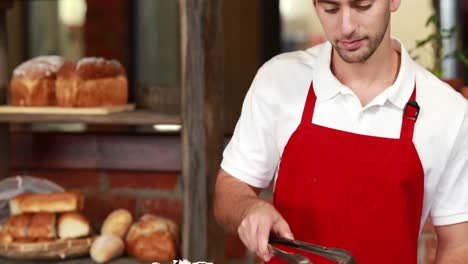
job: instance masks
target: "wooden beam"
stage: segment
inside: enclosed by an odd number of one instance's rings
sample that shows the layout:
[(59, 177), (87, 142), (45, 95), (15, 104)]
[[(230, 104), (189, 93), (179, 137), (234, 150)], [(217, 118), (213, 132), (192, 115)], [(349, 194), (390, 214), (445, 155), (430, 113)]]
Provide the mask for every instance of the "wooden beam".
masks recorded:
[(224, 146), (224, 122), (222, 108), (224, 84), (224, 46), (222, 8), (222, 0), (207, 0), (203, 15), (203, 37), (205, 53), (205, 103), (204, 110), (205, 116), (206, 158), (207, 188), (208, 214), (207, 218), (208, 224), (207, 243), (209, 260), (217, 264), (222, 264), (226, 263), (225, 256), (225, 238), (223, 230), (215, 221), (213, 203), (216, 177), (218, 172)]
[[(0, 6), (0, 104), (5, 104), (7, 101), (8, 73), (7, 46), (6, 31), (6, 16), (7, 8), (11, 7), (12, 1), (4, 1)], [(9, 152), (8, 154), (9, 146), (9, 124), (5, 123), (0, 124), (0, 179), (8, 176), (9, 172)]]
[(119, 170), (150, 171), (181, 171), (180, 152), (180, 137), (176, 135), (133, 134), (83, 133), (11, 133), (10, 138), (10, 167), (17, 169), (92, 169)]
[(182, 142), (182, 161), (183, 199), (184, 207), (182, 233), (182, 257), (194, 261), (202, 261), (207, 260), (207, 188), (206, 165), (206, 142), (204, 110), (205, 83), (204, 78), (205, 74), (204, 63), (205, 58), (202, 38), (203, 26), (202, 17), (206, 0), (180, 0), (181, 34), (181, 44), (182, 66), (181, 75), (182, 89), (181, 94)]
[(12, 7), (13, 5), (14, 0), (1, 0), (0, 3), (0, 10), (6, 10)]

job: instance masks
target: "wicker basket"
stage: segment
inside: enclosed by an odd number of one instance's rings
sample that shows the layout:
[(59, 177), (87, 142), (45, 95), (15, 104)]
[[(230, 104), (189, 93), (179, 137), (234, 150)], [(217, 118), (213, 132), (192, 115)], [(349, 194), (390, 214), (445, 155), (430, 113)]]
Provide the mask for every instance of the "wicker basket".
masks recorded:
[(94, 238), (81, 238), (79, 239), (63, 239), (47, 242), (25, 243), (20, 243), (16, 242), (5, 244), (0, 244), (0, 256), (9, 258), (20, 259), (32, 259), (37, 260), (58, 259), (62, 259), (85, 256), (89, 255), (89, 251)]

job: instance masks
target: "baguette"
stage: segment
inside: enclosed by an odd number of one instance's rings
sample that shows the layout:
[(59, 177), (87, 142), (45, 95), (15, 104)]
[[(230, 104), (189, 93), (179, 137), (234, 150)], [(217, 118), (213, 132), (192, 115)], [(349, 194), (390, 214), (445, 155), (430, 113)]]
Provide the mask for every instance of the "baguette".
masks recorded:
[(83, 196), (77, 191), (70, 192), (62, 192), (47, 194), (38, 194), (24, 193), (17, 196), (11, 199), (9, 203), (10, 207), (10, 211), (11, 215), (16, 215), (24, 213), (36, 213), (41, 212), (60, 213), (81, 210), (83, 203)]

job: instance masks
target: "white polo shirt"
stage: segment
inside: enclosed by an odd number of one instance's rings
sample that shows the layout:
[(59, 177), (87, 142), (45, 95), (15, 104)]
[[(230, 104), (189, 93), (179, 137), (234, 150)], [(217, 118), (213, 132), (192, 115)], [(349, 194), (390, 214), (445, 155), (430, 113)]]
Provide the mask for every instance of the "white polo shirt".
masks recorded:
[(363, 108), (357, 96), (334, 76), (330, 69), (332, 45), (328, 42), (314, 47), (308, 50), (282, 54), (272, 59), (260, 68), (245, 98), (240, 118), (237, 124), (232, 138), (224, 152), (221, 167), (228, 173), (252, 186), (266, 188), (274, 178), (285, 146), (300, 122), (307, 93), (312, 79), (317, 98), (312, 123), (327, 127), (360, 134), (392, 138), (399, 138), (402, 121), (403, 108), (409, 99), (416, 79), (417, 91), (417, 101), (420, 106), (420, 114), (415, 126), (413, 140), (424, 168), (425, 178), (423, 214), (421, 220), (422, 224), (430, 213), (434, 225), (446, 225), (468, 221), (468, 136), (467, 101), (457, 92), (413, 61), (399, 41), (392, 39), (393, 48), (401, 53), (401, 66), (396, 82)]

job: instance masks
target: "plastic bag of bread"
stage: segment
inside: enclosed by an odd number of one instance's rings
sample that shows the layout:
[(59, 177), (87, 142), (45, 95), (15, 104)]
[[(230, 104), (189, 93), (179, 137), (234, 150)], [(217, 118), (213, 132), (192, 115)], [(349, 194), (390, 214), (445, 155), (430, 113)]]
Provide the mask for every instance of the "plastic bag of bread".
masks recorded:
[(33, 193), (42, 193), (63, 192), (64, 188), (50, 181), (43, 179), (34, 177), (26, 176), (17, 176), (4, 179), (0, 181), (0, 223), (4, 223), (10, 215), (10, 210), (9, 203), (10, 199), (22, 193), (28, 192)]
[(157, 262), (161, 262), (170, 261), (176, 259), (178, 251), (177, 248), (179, 234), (179, 230), (177, 224), (170, 220), (162, 217), (147, 214), (143, 216), (135, 223), (131, 226), (126, 238), (126, 246), (127, 254), (136, 258), (142, 261)]

